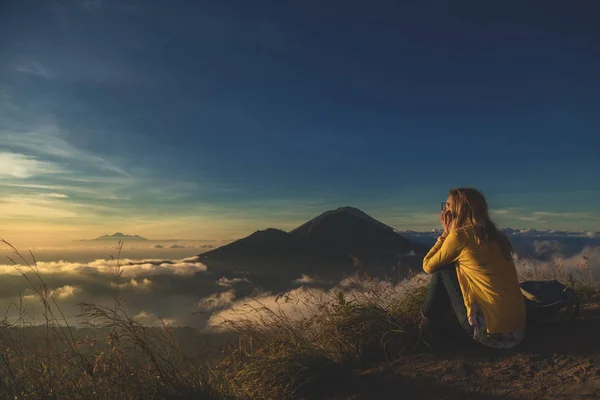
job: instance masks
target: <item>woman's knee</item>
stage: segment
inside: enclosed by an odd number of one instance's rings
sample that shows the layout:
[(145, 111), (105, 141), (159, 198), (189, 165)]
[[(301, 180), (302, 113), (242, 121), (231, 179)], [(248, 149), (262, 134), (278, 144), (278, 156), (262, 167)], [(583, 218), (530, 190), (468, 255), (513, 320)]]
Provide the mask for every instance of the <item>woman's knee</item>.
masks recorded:
[(443, 273), (456, 272), (456, 265), (454, 264), (447, 264), (437, 268), (435, 272)]
[(452, 274), (456, 275), (456, 269), (454, 265), (445, 265), (443, 266), (438, 268), (431, 274), (432, 278), (432, 279), (437, 280), (435, 279), (444, 280), (448, 278), (448, 277), (452, 277)]

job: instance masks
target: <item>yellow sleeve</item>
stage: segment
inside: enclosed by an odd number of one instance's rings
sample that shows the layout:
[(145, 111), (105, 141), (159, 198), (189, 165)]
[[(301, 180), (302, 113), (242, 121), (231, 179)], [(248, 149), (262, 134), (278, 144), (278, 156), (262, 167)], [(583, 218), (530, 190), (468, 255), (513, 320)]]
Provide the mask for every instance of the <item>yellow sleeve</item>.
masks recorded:
[(460, 239), (458, 231), (451, 231), (445, 239), (440, 237), (425, 257), (423, 261), (423, 268), (426, 273), (433, 273), (439, 267), (456, 262), (464, 245)]

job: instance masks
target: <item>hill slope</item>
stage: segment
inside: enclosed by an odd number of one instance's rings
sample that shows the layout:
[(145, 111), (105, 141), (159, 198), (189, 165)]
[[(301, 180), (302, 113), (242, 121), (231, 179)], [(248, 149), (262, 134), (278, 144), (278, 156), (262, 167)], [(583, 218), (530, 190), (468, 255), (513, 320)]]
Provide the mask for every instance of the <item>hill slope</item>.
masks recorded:
[(325, 393), (312, 393), (303, 399), (322, 398), (342, 400), (389, 400), (403, 398), (419, 400), (432, 399), (456, 400), (463, 399), (492, 400), (559, 400), (600, 399), (600, 343), (597, 339), (600, 335), (600, 297), (583, 305), (580, 317), (572, 324), (545, 323), (532, 326), (525, 341), (515, 349), (502, 351), (484, 348), (467, 339), (460, 341), (448, 339), (423, 350), (414, 355), (402, 357), (398, 360), (355, 370), (336, 381), (328, 383)]

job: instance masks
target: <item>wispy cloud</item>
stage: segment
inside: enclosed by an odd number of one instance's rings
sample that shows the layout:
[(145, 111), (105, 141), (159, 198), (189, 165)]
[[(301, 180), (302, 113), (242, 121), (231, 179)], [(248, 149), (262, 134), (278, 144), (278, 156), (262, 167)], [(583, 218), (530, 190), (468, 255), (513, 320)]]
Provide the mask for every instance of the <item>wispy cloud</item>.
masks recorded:
[[(197, 181), (193, 182), (175, 179), (159, 179), (155, 177), (155, 172), (152, 168), (145, 169), (138, 166), (134, 174), (116, 163), (89, 150), (77, 147), (67, 140), (67, 135), (53, 123), (46, 123), (31, 129), (3, 129), (0, 125), (0, 141), (7, 149), (1, 163), (3, 167), (0, 176), (15, 178), (4, 182), (3, 186), (26, 189), (40, 189), (71, 196), (72, 193), (77, 193), (95, 200), (125, 201), (142, 197), (150, 199), (157, 203), (181, 202), (192, 194), (197, 197), (203, 193), (218, 193), (235, 191), (236, 188), (216, 184), (211, 182)], [(25, 183), (16, 179), (54, 173), (52, 181), (44, 180), (31, 181)]]
[[(59, 218), (81, 217), (89, 221), (101, 215), (123, 215), (122, 202), (131, 198), (125, 191), (134, 192), (145, 185), (143, 179), (134, 176), (116, 164), (88, 150), (75, 146), (67, 139), (67, 135), (52, 122), (40, 124), (29, 129), (24, 126), (5, 121), (0, 127), (0, 176), (3, 180), (0, 188), (4, 219), (38, 218), (41, 224)], [(102, 200), (111, 200), (110, 204), (103, 204)]]
[[(165, 260), (151, 259), (141, 260), (121, 259), (120, 263), (123, 269), (122, 277), (126, 278), (130, 278), (129, 284), (133, 287), (148, 286), (152, 283), (146, 278), (150, 276), (165, 276), (169, 275), (188, 276), (207, 271), (207, 267), (203, 264), (198, 262), (188, 262), (181, 260)], [(71, 275), (92, 274), (98, 274), (111, 276), (114, 275), (117, 261), (115, 260), (100, 259), (92, 262), (86, 263), (59, 261), (46, 262), (38, 261), (36, 265), (39, 274), (48, 275), (67, 274)], [(20, 275), (14, 265), (6, 264), (0, 264), (0, 275)], [(22, 270), (27, 270), (27, 266), (21, 265)]]
[(40, 63), (36, 61), (26, 64), (17, 66), (16, 70), (22, 73), (28, 74), (48, 80), (56, 77), (56, 74), (52, 71), (45, 67)]
[(293, 280), (292, 282), (299, 285), (315, 285), (322, 284), (323, 282), (320, 278), (316, 277), (313, 277), (305, 274), (301, 274), (300, 278)]
[[(152, 285), (152, 280), (146, 278), (140, 279), (135, 279), (131, 278), (129, 282), (119, 284), (119, 287), (127, 288), (131, 288), (136, 290), (149, 291)], [(118, 285), (114, 282), (109, 283), (111, 286), (116, 288), (117, 286)]]
[(519, 215), (516, 219), (522, 221), (540, 223), (545, 224), (549, 223), (550, 220), (554, 221), (559, 220), (591, 220), (599, 219), (599, 216), (593, 213), (585, 212), (559, 212), (537, 211), (533, 212)]
[(174, 319), (162, 318), (153, 313), (151, 313), (144, 311), (143, 310), (132, 318), (142, 325), (151, 326), (157, 326), (161, 327), (164, 325), (172, 325), (177, 321)]
[(74, 146), (66, 140), (64, 133), (53, 123), (46, 123), (36, 128), (24, 131), (12, 131), (5, 129), (0, 132), (0, 137), (4, 146), (14, 150), (16, 149), (31, 155), (35, 155), (39, 157), (51, 157), (57, 159), (62, 159), (68, 161), (77, 161), (85, 163), (101, 170), (108, 171), (125, 176), (130, 176), (127, 172), (118, 166), (97, 155)]
[(71, 218), (70, 223), (73, 222), (72, 218), (77, 218), (78, 222), (91, 221), (98, 215), (104, 213), (116, 213), (115, 207), (100, 203), (79, 202), (69, 198), (68, 196), (56, 193), (51, 193), (50, 196), (43, 194), (12, 194), (6, 195), (0, 198), (1, 217), (5, 220), (12, 219), (37, 219), (41, 223), (45, 221), (56, 220), (63, 220), (67, 218)]
[(82, 216), (76, 209), (78, 205), (73, 203), (66, 204), (62, 201), (54, 198), (45, 198), (38, 196), (23, 196), (9, 195), (0, 199), (0, 206), (3, 210), (2, 214), (2, 218), (28, 217), (31, 218), (42, 216), (47, 219), (58, 218), (68, 218)]
[(524, 216), (522, 217), (518, 217), (518, 220), (532, 222), (547, 223), (547, 221), (540, 220), (540, 217), (536, 216), (530, 216), (532, 217)]
[(547, 212), (537, 211), (532, 214), (536, 217), (542, 217), (563, 218), (576, 219), (580, 219), (595, 218), (594, 214), (586, 212)]
[(19, 153), (5, 152), (0, 152), (0, 178), (5, 177), (24, 179), (42, 175), (54, 174), (62, 172), (64, 171), (55, 163), (47, 161), (40, 161), (35, 157)]
[(490, 209), (490, 214), (493, 215), (506, 215), (511, 213), (511, 210), (505, 209), (492, 209), (491, 211)]
[(70, 285), (66, 285), (64, 286), (56, 289), (51, 292), (52, 295), (60, 299), (68, 298), (74, 296), (80, 289), (79, 287)]
[(490, 215), (501, 216), (513, 216), (518, 215), (518, 214), (523, 212), (523, 209), (520, 207), (506, 207), (508, 208), (494, 209), (490, 209)]
[(245, 278), (235, 278), (231, 279), (224, 277), (219, 278), (216, 283), (220, 286), (230, 288), (236, 285), (241, 284), (250, 284), (252, 283), (249, 279)]
[(231, 306), (234, 302), (236, 297), (235, 291), (234, 289), (219, 293), (215, 293), (201, 300), (198, 304), (198, 308), (200, 311), (207, 312), (219, 311)]
[(59, 193), (43, 193), (39, 195), (41, 196), (39, 197), (52, 198), (61, 199), (68, 198), (69, 196), (65, 194)]
[(2, 186), (7, 187), (19, 188), (30, 189), (53, 190), (65, 190), (69, 188), (67, 186), (53, 185), (44, 184), (26, 183), (6, 182), (2, 182)]
[[(91, 178), (88, 180), (71, 177), (62, 181), (57, 175), (56, 179), (61, 181), (61, 184), (22, 183), (22, 180), (17, 180), (5, 179), (1, 186), (11, 193), (22, 195), (36, 193), (38, 197), (53, 198), (69, 198), (74, 194), (86, 197), (90, 197), (100, 201), (108, 200), (115, 201), (132, 199), (127, 195), (118, 195), (114, 193), (121, 186), (127, 185), (131, 188), (134, 183), (132, 179), (114, 179), (105, 182), (105, 185), (100, 185)], [(47, 193), (37, 193), (41, 191), (51, 191)], [(91, 186), (84, 186), (83, 183), (87, 183)]]
[[(57, 299), (61, 299), (62, 300), (74, 297), (77, 294), (81, 293), (81, 288), (77, 286), (70, 285), (66, 285), (49, 291), (50, 294)], [(28, 301), (39, 301), (39, 297), (34, 291), (30, 289), (26, 289), (25, 292), (26, 293), (23, 297), (23, 300)]]

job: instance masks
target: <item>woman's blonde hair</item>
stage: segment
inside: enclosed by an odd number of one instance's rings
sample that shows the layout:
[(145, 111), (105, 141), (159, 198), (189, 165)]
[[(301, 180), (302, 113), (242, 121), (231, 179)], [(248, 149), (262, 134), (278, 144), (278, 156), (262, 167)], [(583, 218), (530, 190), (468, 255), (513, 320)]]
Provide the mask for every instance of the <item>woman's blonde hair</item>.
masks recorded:
[(491, 242), (495, 242), (498, 246), (503, 256), (507, 259), (512, 259), (513, 253), (513, 248), (506, 234), (498, 229), (497, 225), (490, 220), (487, 202), (482, 193), (475, 189), (471, 188), (458, 188), (449, 190), (449, 195), (453, 201), (451, 209), (453, 217), (453, 224), (454, 228), (463, 228), (468, 227), (473, 228), (478, 245), (486, 245)]

